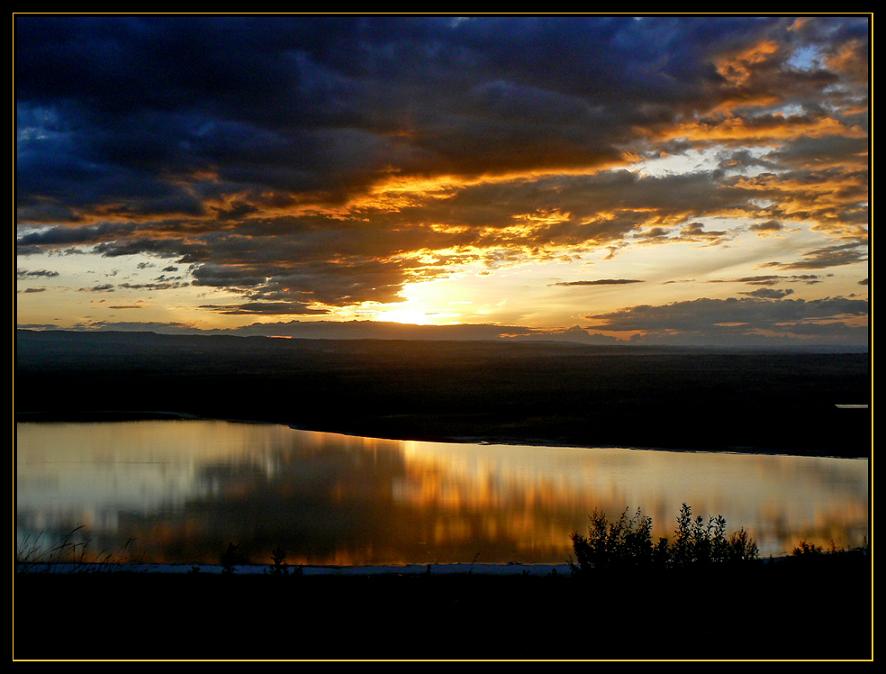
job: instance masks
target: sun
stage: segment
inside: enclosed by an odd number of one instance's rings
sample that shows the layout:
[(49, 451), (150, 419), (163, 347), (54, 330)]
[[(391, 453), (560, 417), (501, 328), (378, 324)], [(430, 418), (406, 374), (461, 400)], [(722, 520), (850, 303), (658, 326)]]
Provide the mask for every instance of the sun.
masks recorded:
[(402, 306), (376, 313), (375, 320), (387, 322), (394, 322), (408, 324), (425, 325), (432, 321), (422, 308), (414, 306)]
[(464, 315), (461, 309), (466, 303), (457, 286), (453, 287), (450, 279), (437, 279), (429, 281), (405, 283), (399, 294), (402, 300), (383, 304), (364, 303), (362, 314), (376, 321), (418, 325), (451, 325), (463, 322)]

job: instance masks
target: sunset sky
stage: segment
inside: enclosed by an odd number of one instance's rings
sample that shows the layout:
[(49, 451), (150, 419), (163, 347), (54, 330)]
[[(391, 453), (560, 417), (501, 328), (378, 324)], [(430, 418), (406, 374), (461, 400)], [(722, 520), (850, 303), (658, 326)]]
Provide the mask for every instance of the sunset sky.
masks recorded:
[(17, 17), (15, 21), (17, 309), (19, 327), (230, 332), (234, 334), (303, 335), (305, 322), (351, 322), (349, 336), (372, 336), (370, 321), (478, 326), (449, 334), (571, 338), (602, 342), (717, 344), (866, 344), (868, 310), (868, 17), (548, 17)]

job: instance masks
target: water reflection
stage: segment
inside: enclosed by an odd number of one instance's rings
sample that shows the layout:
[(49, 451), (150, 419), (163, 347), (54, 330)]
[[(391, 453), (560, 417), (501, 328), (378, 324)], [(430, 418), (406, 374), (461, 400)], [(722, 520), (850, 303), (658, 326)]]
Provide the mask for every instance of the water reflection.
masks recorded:
[(786, 552), (801, 539), (827, 545), (861, 545), (867, 529), (867, 461), (800, 457), (462, 444), (383, 440), (294, 430), (284, 426), (213, 421), (145, 421), (109, 423), (18, 423), (17, 514), (19, 549), (56, 544), (67, 532), (81, 524), (90, 540), (87, 556), (118, 551), (130, 539), (125, 555), (151, 561), (215, 561), (231, 540), (255, 561), (266, 562), (274, 546), (284, 546), (291, 562), (339, 564), (478, 561), (562, 562), (569, 556), (569, 532), (585, 529), (588, 514), (596, 507), (615, 515), (627, 506), (642, 506), (656, 521), (656, 535), (670, 535), (680, 502), (690, 502), (699, 513), (724, 513), (731, 527), (746, 526), (759, 541), (762, 554)]

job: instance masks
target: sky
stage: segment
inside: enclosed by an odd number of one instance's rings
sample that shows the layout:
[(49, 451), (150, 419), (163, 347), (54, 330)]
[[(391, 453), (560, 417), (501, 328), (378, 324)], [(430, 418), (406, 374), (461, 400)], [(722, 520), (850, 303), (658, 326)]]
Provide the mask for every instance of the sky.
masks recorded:
[(590, 342), (723, 345), (866, 344), (868, 311), (868, 25), (866, 17), (61, 17), (19, 16), (15, 19), (17, 320), (19, 327), (312, 336), (375, 336), (404, 323), (424, 326), (401, 329), (466, 338), (571, 339)]

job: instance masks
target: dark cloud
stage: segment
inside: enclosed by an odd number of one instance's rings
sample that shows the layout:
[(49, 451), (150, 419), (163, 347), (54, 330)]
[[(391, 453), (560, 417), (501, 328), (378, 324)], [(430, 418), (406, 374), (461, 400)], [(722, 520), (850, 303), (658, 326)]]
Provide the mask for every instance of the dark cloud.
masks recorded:
[(729, 150), (718, 155), (719, 160), (719, 168), (728, 170), (745, 169), (758, 166), (770, 169), (777, 168), (777, 164), (768, 161), (753, 154), (747, 150), (741, 150), (735, 151)]
[[(708, 230), (702, 222), (688, 222), (678, 229), (656, 226), (636, 232), (633, 238), (642, 243), (671, 243), (686, 242), (704, 243), (708, 245), (717, 245), (732, 237), (730, 232), (723, 230)], [(713, 200), (721, 202), (715, 206), (712, 200), (712, 195), (695, 199), (691, 202), (681, 200), (671, 193), (672, 203), (658, 213), (659, 218), (664, 215), (677, 216), (698, 215), (703, 214), (707, 211), (717, 212), (721, 208), (726, 207), (726, 200), (732, 200), (733, 207), (752, 208), (749, 195), (742, 195), (724, 190), (713, 195)], [(688, 203), (694, 203), (696, 207), (690, 211), (685, 208)], [(671, 181), (669, 177), (656, 180), (664, 184)], [(708, 182), (713, 180), (710, 175), (702, 174)], [(639, 205), (645, 200), (640, 196), (637, 201)], [(678, 185), (673, 186), (679, 191)]]
[(609, 285), (618, 285), (638, 283), (643, 282), (642, 280), (632, 279), (598, 279), (596, 280), (587, 280), (567, 282), (562, 282), (550, 284), (556, 286), (586, 286)]
[[(374, 180), (392, 164), (405, 173), (481, 173), (493, 168), (587, 165), (619, 158), (618, 143), (630, 139), (630, 124), (659, 122), (664, 108), (645, 112), (637, 104), (651, 97), (680, 110), (717, 88), (705, 77), (706, 45), (692, 38), (702, 34), (723, 34), (736, 41), (752, 39), (760, 29), (749, 22), (693, 26), (665, 19), (637, 25), (630, 19), (513, 20), (485, 19), (453, 28), (446, 18), (215, 18), (61, 19), (26, 17), (16, 23), (18, 120), (20, 128), (20, 184), (25, 207), (63, 202), (67, 207), (112, 201), (127, 213), (200, 213), (203, 205), (186, 186), (165, 174), (170, 166), (183, 176), (213, 169), (231, 193), (267, 188), (297, 193), (325, 192), (332, 199)], [(251, 211), (248, 204), (237, 203), (214, 212), (237, 218)], [(644, 65), (674, 47), (674, 55), (653, 70)], [(69, 194), (74, 179), (81, 185), (78, 195)], [(570, 69), (560, 67), (568, 54)]]
[(268, 314), (272, 315), (323, 314), (328, 312), (321, 310), (309, 309), (306, 304), (293, 302), (249, 302), (236, 305), (200, 305), (200, 308), (227, 315), (239, 315)]
[(115, 290), (115, 286), (112, 284), (100, 284), (94, 286), (90, 288), (79, 288), (78, 290), (81, 292), (112, 292)]
[(204, 244), (194, 244), (182, 239), (169, 239), (151, 238), (151, 232), (147, 231), (141, 238), (116, 240), (96, 244), (91, 252), (108, 257), (116, 257), (140, 254), (148, 254), (163, 257), (179, 257), (179, 262), (186, 263), (205, 259), (209, 256)]
[(679, 239), (686, 241), (705, 242), (711, 245), (716, 245), (720, 243), (730, 235), (727, 231), (706, 230), (704, 224), (697, 222), (692, 222), (682, 227), (680, 231)]
[(670, 232), (669, 230), (661, 227), (654, 227), (636, 234), (636, 238), (646, 241), (656, 241), (666, 239)]
[(792, 263), (770, 262), (763, 266), (776, 267), (783, 269), (815, 269), (846, 265), (867, 260), (867, 243), (852, 242), (813, 250), (803, 254), (803, 259)]
[(16, 256), (28, 256), (42, 254), (47, 253), (46, 249), (39, 245), (16, 245)]
[(39, 277), (50, 278), (59, 276), (59, 272), (50, 270), (17, 270), (17, 278), (21, 279)]
[(23, 293), (28, 294), (44, 292), (46, 291), (46, 287), (29, 287), (22, 290), (16, 291), (19, 293)]
[(768, 233), (782, 231), (784, 228), (783, 224), (775, 220), (770, 220), (761, 223), (757, 223), (750, 225), (750, 230), (760, 233)]
[(26, 323), (24, 324), (17, 324), (17, 329), (40, 330), (56, 330), (60, 329), (58, 325), (53, 324), (37, 323)]
[(754, 297), (718, 299), (703, 298), (657, 306), (641, 305), (613, 312), (588, 316), (602, 322), (594, 329), (622, 331), (716, 331), (720, 328), (730, 329), (738, 327), (744, 329), (776, 328), (781, 324), (847, 316), (866, 317), (868, 313), (868, 302), (837, 297), (815, 300), (787, 299), (772, 301)]
[(86, 251), (79, 248), (72, 247), (65, 249), (53, 249), (48, 251), (48, 255), (64, 256), (77, 255), (81, 255), (86, 254)]
[[(450, 197), (399, 208), (394, 212), (366, 211), (361, 218), (316, 215), (246, 218), (233, 232), (208, 224), (171, 221), (146, 222), (138, 226), (92, 225), (76, 232), (81, 244), (94, 237), (93, 252), (111, 257), (144, 254), (173, 258), (180, 264), (194, 264), (193, 277), (195, 284), (229, 289), (254, 299), (303, 301), (305, 293), (311, 293), (316, 301), (334, 305), (365, 301), (395, 301), (404, 281), (447, 274), (457, 264), (483, 258), (492, 265), (497, 260), (517, 260), (524, 255), (559, 255), (561, 247), (611, 244), (634, 232), (640, 241), (720, 243), (731, 235), (724, 230), (708, 230), (699, 222), (689, 222), (680, 229), (646, 225), (661, 220), (686, 218), (688, 203), (697, 215), (731, 209), (754, 211), (757, 193), (717, 184), (709, 173), (644, 178), (620, 169), (587, 176), (552, 176), (528, 182), (471, 185), (457, 190)], [(57, 245), (75, 238), (68, 228), (55, 227), (32, 232), (19, 238), (20, 245)], [(515, 234), (508, 229), (526, 215), (560, 213), (570, 214), (547, 222), (525, 221), (530, 224)], [(402, 255), (412, 250), (425, 250), (421, 262)], [(186, 238), (169, 234), (186, 229), (190, 232)], [(428, 252), (442, 249), (450, 251), (445, 257)]]
[(114, 310), (138, 309), (142, 309), (142, 305), (109, 305), (108, 308)]
[(749, 285), (772, 286), (781, 283), (787, 283), (802, 282), (808, 284), (815, 284), (821, 282), (821, 276), (814, 274), (804, 274), (800, 275), (761, 275), (749, 276), (732, 279), (715, 279), (707, 281), (709, 283), (745, 283)]
[[(867, 80), (859, 77), (868, 36), (865, 18), (820, 18), (795, 31), (788, 17), (644, 17), (485, 17), (455, 24), (446, 17), (27, 17), (15, 21), (18, 255), (90, 247), (103, 256), (152, 255), (189, 266), (195, 284), (238, 292), (243, 302), (339, 305), (397, 300), (404, 283), (447, 274), (460, 263), (481, 260), (492, 266), (529, 257), (562, 256), (569, 247), (606, 246), (613, 253), (624, 241), (722, 243), (731, 233), (707, 229), (696, 218), (738, 215), (761, 221), (756, 231), (771, 231), (766, 223), (807, 221), (826, 233), (863, 237), (867, 227), (866, 120), (858, 111), (866, 99)], [(728, 145), (717, 170), (653, 177), (619, 169), (636, 158), (678, 154), (713, 144)], [(823, 55), (818, 64), (799, 70), (790, 59), (799, 49), (811, 47)], [(741, 172), (763, 168), (765, 173), (749, 178)], [(751, 154), (742, 142), (763, 148)], [(383, 188), (399, 180), (398, 192)]]
[(783, 281), (786, 277), (778, 275), (758, 275), (754, 276), (750, 276), (733, 279), (713, 279), (706, 282), (711, 283), (746, 283), (752, 285), (762, 285), (766, 286), (775, 285)]
[(748, 291), (740, 293), (741, 294), (763, 299), (780, 299), (785, 297), (794, 293), (794, 290), (790, 288), (784, 289), (760, 288), (753, 291)]
[(822, 137), (802, 137), (784, 144), (779, 149), (766, 154), (767, 163), (770, 168), (789, 166), (796, 168), (818, 167), (823, 168), (853, 164), (864, 167), (867, 163), (867, 138), (838, 136), (831, 135)]
[(81, 227), (66, 227), (56, 226), (29, 232), (17, 238), (17, 245), (23, 247), (34, 245), (46, 246), (48, 245), (92, 243), (107, 238), (114, 238), (128, 234), (134, 231), (137, 226), (133, 223), (103, 223), (103, 224)]
[(866, 286), (869, 285), (869, 279), (867, 278), (864, 279), (858, 282), (860, 284), (858, 285), (862, 285)]
[(151, 283), (135, 284), (126, 282), (128, 283), (122, 283), (117, 287), (133, 290), (147, 290), (151, 291), (158, 290), (166, 290), (180, 288), (189, 286), (191, 284), (184, 282), (171, 282)]

